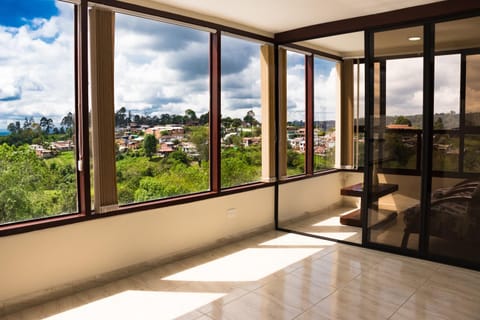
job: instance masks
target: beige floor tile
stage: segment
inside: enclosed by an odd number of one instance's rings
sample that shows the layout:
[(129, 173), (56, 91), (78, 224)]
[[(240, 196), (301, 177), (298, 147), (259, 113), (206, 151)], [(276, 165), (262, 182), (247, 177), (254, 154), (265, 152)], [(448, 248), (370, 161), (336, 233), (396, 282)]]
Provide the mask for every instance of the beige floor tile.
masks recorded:
[(377, 295), (373, 295), (361, 291), (356, 288), (349, 288), (348, 286), (339, 290), (321, 301), (298, 318), (302, 320), (309, 319), (344, 319), (348, 320), (355, 319), (363, 319), (367, 320), (376, 319), (386, 319), (392, 315), (397, 310), (398, 306), (397, 304), (393, 304), (384, 300), (379, 300)]
[(316, 260), (307, 266), (300, 268), (291, 273), (299, 278), (308, 280), (317, 285), (322, 286), (327, 286), (339, 288), (345, 285), (356, 277), (360, 275), (361, 271), (355, 266), (333, 264), (327, 260)]
[(288, 305), (303, 311), (311, 307), (332, 293), (336, 290), (334, 287), (317, 285), (308, 279), (289, 274), (283, 278), (276, 281), (271, 281), (259, 289), (255, 290), (255, 292), (270, 299), (275, 300), (278, 304)]
[(466, 300), (460, 292), (448, 289), (435, 287), (425, 286), (415, 293), (398, 311), (398, 317), (415, 317), (419, 318), (423, 317), (428, 318), (435, 319), (435, 317), (441, 319), (460, 319), (464, 320), (475, 319), (479, 319), (480, 311), (480, 307), (479, 300)]
[(293, 319), (301, 313), (301, 310), (282, 303), (265, 295), (262, 295), (255, 292), (252, 292), (230, 303), (225, 305), (221, 309), (217, 309), (207, 314), (213, 319), (245, 320), (246, 319)]

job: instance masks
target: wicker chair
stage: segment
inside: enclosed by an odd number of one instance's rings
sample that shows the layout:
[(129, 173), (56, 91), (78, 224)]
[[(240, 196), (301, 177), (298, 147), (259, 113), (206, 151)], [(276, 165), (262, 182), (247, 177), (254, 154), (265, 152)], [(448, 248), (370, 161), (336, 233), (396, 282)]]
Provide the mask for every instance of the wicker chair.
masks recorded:
[[(480, 182), (476, 181), (466, 180), (450, 188), (443, 188), (435, 191), (432, 195), (429, 217), (429, 235), (454, 241), (475, 242), (480, 243)], [(404, 211), (404, 218), (405, 228), (401, 246), (406, 249), (410, 234), (420, 232), (420, 216), (421, 210), (420, 205), (417, 205)]]

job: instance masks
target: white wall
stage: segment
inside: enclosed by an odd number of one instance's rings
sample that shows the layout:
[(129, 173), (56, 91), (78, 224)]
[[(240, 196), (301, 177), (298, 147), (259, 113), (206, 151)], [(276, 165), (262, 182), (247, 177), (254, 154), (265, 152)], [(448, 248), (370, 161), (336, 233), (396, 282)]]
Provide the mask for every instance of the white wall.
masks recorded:
[(279, 188), (279, 221), (283, 222), (301, 217), (306, 214), (313, 213), (317, 211), (341, 205), (347, 198), (340, 195), (340, 189), (344, 186), (360, 182), (363, 180), (363, 174), (351, 172), (337, 172), (334, 173), (288, 183), (281, 184)]
[[(158, 260), (194, 250), (211, 246), (226, 239), (240, 236), (264, 227), (274, 229), (274, 188), (270, 187), (186, 204), (100, 219), (0, 238), (0, 304), (20, 301), (17, 297), (34, 296), (46, 293), (53, 288), (57, 289), (73, 283), (89, 281), (99, 275), (146, 262)], [(228, 209), (234, 209), (234, 214), (227, 214)]]

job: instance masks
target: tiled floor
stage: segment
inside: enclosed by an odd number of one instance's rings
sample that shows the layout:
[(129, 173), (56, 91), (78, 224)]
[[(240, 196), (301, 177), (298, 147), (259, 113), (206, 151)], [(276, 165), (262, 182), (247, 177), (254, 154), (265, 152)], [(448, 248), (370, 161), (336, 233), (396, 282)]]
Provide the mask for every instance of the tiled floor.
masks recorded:
[(7, 316), (4, 320), (21, 319), (169, 319), (173, 318), (206, 320), (215, 319), (438, 319), (480, 319), (480, 273), (473, 271), (405, 257), (282, 232), (270, 232), (265, 234), (207, 252), (203, 254), (166, 265), (96, 288), (84, 291)]
[(294, 221), (290, 221), (286, 223), (281, 223), (282, 228), (286, 229), (318, 236), (326, 237), (331, 239), (342, 240), (354, 243), (360, 244), (362, 240), (362, 229), (358, 227), (346, 225), (342, 225), (340, 222), (340, 216), (350, 213), (357, 210), (357, 208), (349, 207), (339, 207), (332, 209), (324, 210), (310, 214), (310, 215)]

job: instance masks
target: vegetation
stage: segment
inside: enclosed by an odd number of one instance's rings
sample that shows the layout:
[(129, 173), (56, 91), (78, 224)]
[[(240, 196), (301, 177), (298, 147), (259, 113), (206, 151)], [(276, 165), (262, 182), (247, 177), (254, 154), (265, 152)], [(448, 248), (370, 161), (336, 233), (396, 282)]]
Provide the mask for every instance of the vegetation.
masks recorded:
[(69, 162), (70, 156), (65, 156), (62, 162), (61, 158), (56, 161), (48, 161), (38, 158), (35, 153), (28, 145), (17, 146), (4, 143), (0, 145), (0, 189), (0, 223), (5, 223), (76, 211), (76, 177), (73, 162)]

